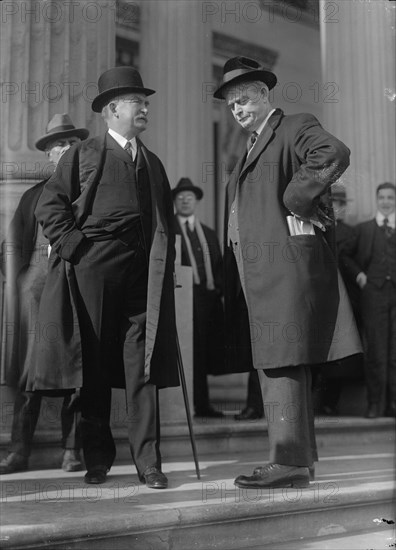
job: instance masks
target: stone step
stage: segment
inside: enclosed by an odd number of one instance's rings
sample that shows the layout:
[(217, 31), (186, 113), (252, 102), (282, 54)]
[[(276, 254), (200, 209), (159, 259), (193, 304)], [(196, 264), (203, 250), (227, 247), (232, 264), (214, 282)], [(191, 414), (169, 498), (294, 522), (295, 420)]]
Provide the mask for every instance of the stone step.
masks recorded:
[[(350, 536), (363, 531), (376, 533), (382, 528), (387, 537), (395, 519), (394, 504), (394, 446), (390, 441), (371, 447), (364, 444), (329, 445), (317, 467), (316, 478), (306, 489), (277, 489), (243, 490), (234, 487), (233, 482), (236, 475), (250, 472), (261, 460), (262, 453), (238, 453), (203, 455), (201, 463), (201, 480), (197, 480), (192, 462), (181, 460), (165, 461), (163, 468), (169, 479), (169, 488), (162, 491), (153, 491), (140, 484), (135, 471), (129, 464), (117, 464), (112, 469), (105, 484), (98, 486), (84, 486), (81, 473), (67, 474), (59, 470), (33, 471), (1, 477), (2, 516), (1, 549), (49, 548), (53, 549), (138, 550), (232, 550), (273, 548), (275, 543), (291, 549), (297, 541), (301, 548), (329, 548), (321, 543), (333, 537)], [(300, 545), (304, 540), (311, 541), (309, 546)]]
[[(193, 428), (198, 457), (202, 455), (238, 453), (247, 450), (261, 452), (264, 457), (268, 450), (267, 420), (263, 419), (254, 421), (238, 422), (227, 412), (222, 419), (194, 419)], [(395, 420), (391, 418), (368, 419), (356, 417), (317, 416), (315, 420), (315, 429), (319, 454), (325, 449), (332, 445), (343, 445), (363, 443), (374, 446), (385, 441), (394, 441), (395, 433)], [(62, 459), (62, 452), (59, 441), (59, 433), (54, 430), (40, 430), (35, 433), (33, 450), (30, 459), (30, 468), (58, 468)], [(171, 460), (175, 457), (192, 457), (192, 450), (187, 422), (166, 423), (161, 426), (161, 451), (163, 458)], [(125, 427), (119, 424), (113, 428), (113, 434), (117, 444), (117, 461), (130, 461), (130, 451)], [(1, 458), (6, 455), (9, 443), (9, 433), (4, 432), (0, 433), (0, 450)]]

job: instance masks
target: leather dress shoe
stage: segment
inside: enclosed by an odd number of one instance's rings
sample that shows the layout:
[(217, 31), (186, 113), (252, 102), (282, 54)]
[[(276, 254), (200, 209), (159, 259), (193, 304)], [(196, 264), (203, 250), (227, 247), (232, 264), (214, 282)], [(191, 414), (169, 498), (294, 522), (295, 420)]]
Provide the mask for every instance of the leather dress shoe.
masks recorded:
[(270, 463), (261, 468), (260, 473), (249, 476), (239, 476), (235, 479), (234, 483), (237, 487), (249, 489), (274, 488), (281, 488), (296, 487), (303, 488), (309, 486), (309, 472), (308, 467), (289, 466)]
[(368, 406), (365, 416), (367, 418), (374, 419), (372, 418), (376, 418), (381, 415), (379, 415), (379, 407), (377, 403), (370, 403)]
[(69, 472), (82, 471), (83, 467), (79, 451), (74, 449), (66, 449), (64, 453), (62, 464), (62, 468), (65, 472)]
[[(310, 481), (314, 481), (315, 479), (315, 466), (313, 463), (312, 465), (308, 467), (309, 473), (309, 479)], [(256, 467), (253, 472), (253, 475), (257, 475), (257, 474), (261, 475), (262, 472), (265, 467), (259, 466), (260, 467)]]
[(157, 467), (153, 466), (153, 467), (146, 468), (140, 479), (145, 482), (148, 488), (159, 489), (164, 489), (168, 487), (168, 481), (165, 475)]
[(224, 417), (224, 414), (220, 411), (218, 411), (211, 407), (206, 408), (208, 409), (200, 410), (196, 411), (194, 416), (197, 418), (220, 418)]
[(22, 455), (15, 452), (12, 452), (0, 462), (0, 474), (8, 474), (16, 472), (25, 471), (28, 469), (28, 457)]
[(255, 409), (251, 407), (246, 407), (238, 414), (234, 415), (234, 419), (238, 421), (251, 420), (261, 419), (263, 417), (263, 413), (260, 413)]
[(107, 467), (103, 466), (96, 466), (88, 470), (84, 477), (84, 481), (88, 484), (101, 484), (105, 482), (106, 481), (107, 473), (109, 470)]

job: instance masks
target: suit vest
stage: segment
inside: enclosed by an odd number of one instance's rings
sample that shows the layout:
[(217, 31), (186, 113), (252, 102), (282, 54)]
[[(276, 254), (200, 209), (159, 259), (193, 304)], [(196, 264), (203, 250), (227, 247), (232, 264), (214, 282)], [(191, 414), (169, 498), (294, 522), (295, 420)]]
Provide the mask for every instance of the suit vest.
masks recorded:
[(388, 238), (385, 236), (384, 231), (376, 225), (373, 244), (371, 260), (367, 271), (367, 275), (371, 282), (381, 289), (386, 280), (392, 280), (395, 285), (396, 283), (396, 236), (394, 231), (392, 236)]

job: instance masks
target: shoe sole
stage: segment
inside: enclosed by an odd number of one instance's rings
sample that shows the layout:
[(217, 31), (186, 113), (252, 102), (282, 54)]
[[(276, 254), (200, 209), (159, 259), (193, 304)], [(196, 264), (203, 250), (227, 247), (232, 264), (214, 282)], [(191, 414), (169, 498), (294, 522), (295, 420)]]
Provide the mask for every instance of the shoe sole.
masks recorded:
[(288, 481), (282, 480), (284, 481), (275, 482), (267, 484), (260, 484), (254, 485), (252, 484), (246, 485), (239, 483), (234, 482), (234, 485), (239, 488), (246, 489), (254, 489), (277, 488), (305, 488), (309, 487), (309, 480), (303, 479), (296, 479)]

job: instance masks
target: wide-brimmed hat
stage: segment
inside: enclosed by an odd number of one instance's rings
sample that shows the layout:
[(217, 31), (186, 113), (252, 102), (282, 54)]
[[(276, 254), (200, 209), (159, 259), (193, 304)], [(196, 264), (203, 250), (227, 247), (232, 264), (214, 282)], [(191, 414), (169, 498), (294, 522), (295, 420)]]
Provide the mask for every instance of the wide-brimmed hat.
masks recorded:
[(185, 191), (192, 191), (196, 196), (199, 201), (203, 196), (203, 192), (201, 188), (194, 185), (190, 179), (185, 177), (180, 179), (176, 186), (176, 187), (171, 190), (173, 200), (174, 200), (177, 194), (182, 192)]
[(49, 122), (48, 122), (45, 135), (38, 139), (35, 144), (36, 148), (42, 151), (45, 151), (48, 143), (57, 139), (74, 136), (83, 140), (87, 138), (89, 134), (89, 130), (85, 128), (76, 128), (73, 123), (69, 115), (65, 113), (66, 114), (55, 114)]
[(352, 201), (352, 199), (348, 199), (347, 196), (346, 191), (343, 187), (339, 187), (334, 185), (331, 188), (331, 200), (333, 201), (337, 200), (344, 203)]
[(120, 95), (132, 92), (144, 94), (147, 96), (154, 94), (155, 90), (144, 87), (140, 73), (133, 67), (115, 67), (106, 71), (99, 77), (98, 84), (99, 93), (94, 99), (92, 103), (92, 110), (96, 112), (101, 112), (102, 108), (112, 99)]
[(269, 90), (273, 88), (277, 82), (277, 78), (275, 74), (269, 71), (264, 69), (260, 63), (250, 58), (238, 56), (230, 59), (225, 63), (223, 71), (223, 80), (221, 85), (214, 93), (214, 97), (218, 99), (225, 99), (224, 95), (223, 95), (225, 88), (232, 84), (258, 80), (263, 82), (267, 85)]

